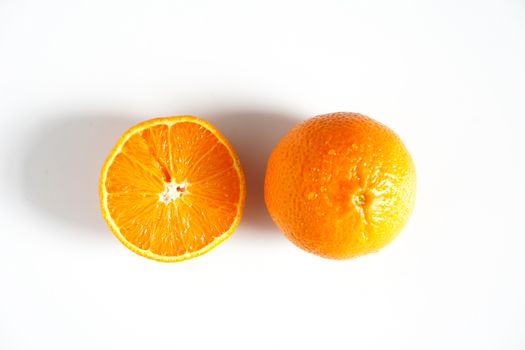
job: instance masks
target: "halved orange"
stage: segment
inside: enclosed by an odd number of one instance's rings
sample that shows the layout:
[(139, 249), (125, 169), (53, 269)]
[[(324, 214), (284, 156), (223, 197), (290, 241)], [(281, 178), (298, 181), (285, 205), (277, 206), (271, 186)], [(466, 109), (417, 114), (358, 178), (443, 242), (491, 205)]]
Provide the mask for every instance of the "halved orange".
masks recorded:
[(136, 125), (123, 134), (109, 155), (102, 169), (99, 186), (101, 206), (104, 218), (115, 235), (124, 245), (136, 253), (151, 259), (166, 262), (181, 261), (204, 254), (229, 237), (238, 225), (242, 214), (245, 198), (245, 180), (239, 159), (232, 146), (220, 132), (208, 122), (192, 116), (179, 116), (154, 119)]

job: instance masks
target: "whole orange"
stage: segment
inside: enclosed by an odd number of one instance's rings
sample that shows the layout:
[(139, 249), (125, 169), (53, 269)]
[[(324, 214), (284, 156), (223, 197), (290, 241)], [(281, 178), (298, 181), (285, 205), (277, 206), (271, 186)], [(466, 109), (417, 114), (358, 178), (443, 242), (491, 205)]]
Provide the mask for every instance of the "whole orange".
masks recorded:
[(366, 116), (355, 113), (340, 112), (315, 117), (297, 125), (282, 138), (270, 155), (267, 166), (264, 188), (266, 206), (273, 220), (290, 240), (302, 249), (326, 258), (345, 259), (377, 251), (396, 237), (410, 216), (415, 200), (416, 175), (411, 157), (401, 140), (391, 129)]

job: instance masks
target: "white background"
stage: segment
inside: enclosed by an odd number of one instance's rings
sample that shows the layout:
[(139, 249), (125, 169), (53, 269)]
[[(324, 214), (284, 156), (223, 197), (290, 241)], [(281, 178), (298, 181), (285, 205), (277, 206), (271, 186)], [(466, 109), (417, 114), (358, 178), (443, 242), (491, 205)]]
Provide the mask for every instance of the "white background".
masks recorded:
[[(525, 349), (525, 321), (525, 3), (521, 1), (257, 1), (0, 0), (0, 346), (1, 350), (31, 349)], [(390, 126), (403, 138), (415, 161), (418, 177), (417, 204), (411, 220), (397, 239), (379, 253), (348, 261), (330, 261), (305, 253), (286, 240), (269, 220), (262, 202), (262, 181), (267, 153), (288, 128), (299, 120), (334, 111), (353, 111), (367, 114)], [(248, 177), (247, 209), (241, 225), (231, 238), (205, 255), (183, 263), (163, 264), (134, 255), (116, 240), (104, 223), (98, 205), (97, 181), (102, 162), (119, 135), (128, 127), (149, 117), (195, 114), (211, 121), (229, 137), (240, 155)]]

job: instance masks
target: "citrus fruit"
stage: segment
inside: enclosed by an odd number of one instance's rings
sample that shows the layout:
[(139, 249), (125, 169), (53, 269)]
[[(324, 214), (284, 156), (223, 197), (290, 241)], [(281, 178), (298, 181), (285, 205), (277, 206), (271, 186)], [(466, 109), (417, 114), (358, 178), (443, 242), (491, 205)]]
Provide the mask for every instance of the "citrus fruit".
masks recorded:
[(349, 258), (377, 251), (395, 238), (406, 222), (414, 205), (416, 180), (414, 167), (411, 157), (399, 137), (390, 129), (369, 117), (355, 113), (340, 112), (315, 117), (297, 125), (283, 137), (273, 150), (268, 160), (264, 190), (266, 206), (273, 220), (289, 239), (302, 249), (327, 258), (340, 259)]
[(141, 255), (158, 261), (169, 262), (185, 260), (205, 253), (230, 236), (240, 221), (245, 199), (245, 179), (238, 157), (230, 144), (218, 130), (207, 122), (191, 115), (153, 119), (136, 125), (123, 134), (109, 155), (102, 169), (99, 186), (100, 198), (103, 215), (114, 234), (128, 248)]

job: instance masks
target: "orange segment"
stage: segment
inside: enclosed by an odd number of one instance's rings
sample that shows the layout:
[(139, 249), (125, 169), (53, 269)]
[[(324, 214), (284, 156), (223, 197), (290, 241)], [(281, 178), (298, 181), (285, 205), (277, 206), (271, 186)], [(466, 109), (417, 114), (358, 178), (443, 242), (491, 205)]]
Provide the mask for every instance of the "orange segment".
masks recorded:
[(143, 192), (152, 191), (157, 192), (165, 187), (164, 186), (160, 172), (155, 172), (154, 169), (145, 167), (125, 153), (120, 153), (115, 156), (111, 165), (110, 173), (108, 171), (105, 187), (106, 191), (110, 193), (117, 193), (122, 192), (126, 193), (135, 192)]
[(160, 118), (142, 123), (128, 130), (119, 140), (103, 166), (100, 182), (100, 196), (103, 215), (111, 229), (120, 241), (134, 252), (155, 260), (168, 262), (185, 260), (205, 253), (229, 237), (239, 223), (245, 201), (245, 181), (238, 157), (229, 143), (212, 125), (196, 117), (183, 116)]

